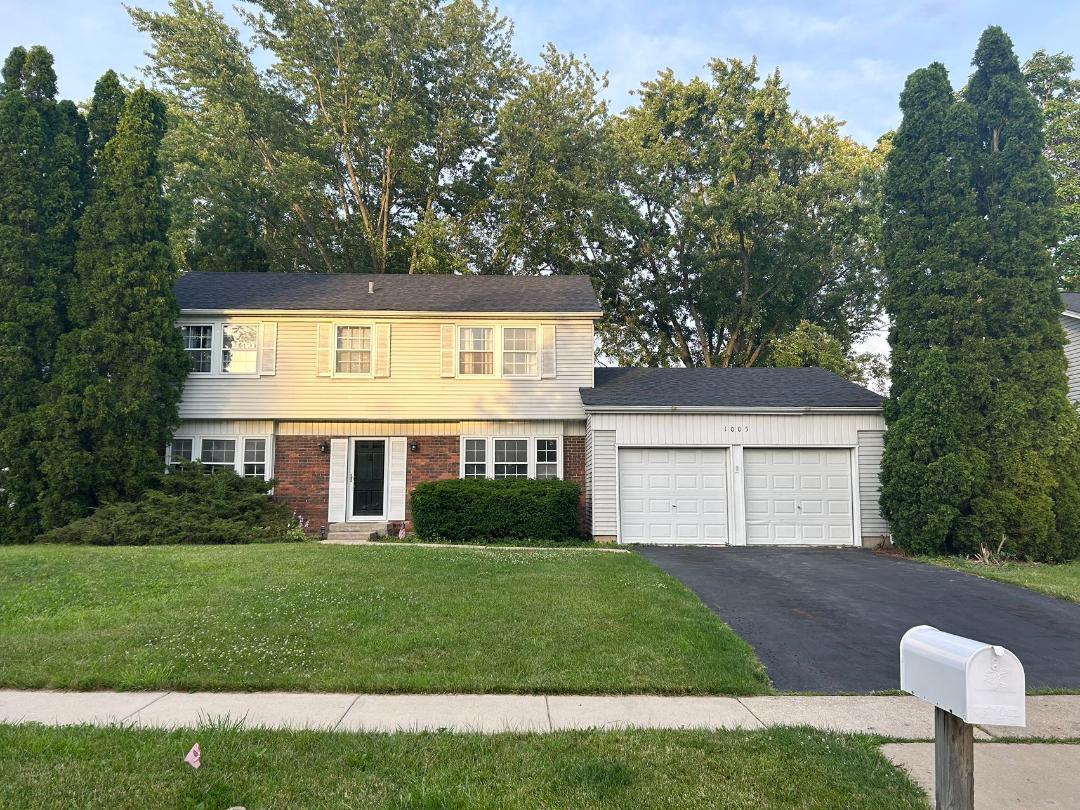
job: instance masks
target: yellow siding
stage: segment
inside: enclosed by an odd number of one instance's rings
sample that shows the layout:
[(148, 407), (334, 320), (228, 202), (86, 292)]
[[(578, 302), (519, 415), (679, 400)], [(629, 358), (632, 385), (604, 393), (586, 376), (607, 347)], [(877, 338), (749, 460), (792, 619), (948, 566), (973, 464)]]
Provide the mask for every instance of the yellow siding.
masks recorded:
[[(390, 377), (384, 378), (319, 377), (316, 372), (316, 319), (292, 319), (278, 318), (276, 372), (271, 376), (243, 378), (188, 377), (179, 411), (183, 419), (271, 419), (295, 421), (338, 420), (360, 421), (559, 420), (585, 420), (578, 389), (592, 384), (594, 357), (592, 321), (586, 318), (557, 320), (557, 378), (533, 380), (441, 378), (440, 373), (440, 327), (447, 319), (385, 319), (392, 325)], [(208, 323), (214, 319), (184, 318), (181, 323)], [(475, 324), (491, 325), (493, 321), (476, 319)], [(469, 324), (459, 318), (453, 323)]]

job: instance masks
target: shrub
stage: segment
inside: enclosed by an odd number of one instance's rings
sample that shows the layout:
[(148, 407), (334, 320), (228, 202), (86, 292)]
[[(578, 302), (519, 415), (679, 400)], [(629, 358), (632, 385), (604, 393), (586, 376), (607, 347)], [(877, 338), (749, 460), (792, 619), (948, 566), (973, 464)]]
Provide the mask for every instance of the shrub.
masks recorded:
[(524, 540), (566, 541), (577, 536), (577, 519), (580, 489), (575, 483), (558, 480), (509, 479), (500, 480), (478, 479), (461, 479), (427, 482), (417, 485), (411, 499), (413, 524), (417, 533), (423, 540), (448, 542)]
[(137, 501), (112, 503), (101, 506), (91, 515), (45, 533), (38, 539), (42, 542), (105, 545), (233, 544), (269, 542), (296, 541), (305, 539), (298, 521), (287, 507), (272, 500), (268, 493), (274, 482), (242, 477), (230, 471), (207, 474), (201, 464), (192, 463), (162, 475), (158, 487), (147, 492)]

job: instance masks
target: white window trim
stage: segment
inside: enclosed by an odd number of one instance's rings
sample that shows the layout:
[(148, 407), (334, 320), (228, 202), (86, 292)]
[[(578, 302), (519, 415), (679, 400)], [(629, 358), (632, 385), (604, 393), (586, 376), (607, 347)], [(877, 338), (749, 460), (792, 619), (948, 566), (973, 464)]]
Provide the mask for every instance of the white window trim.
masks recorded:
[(536, 478), (536, 464), (539, 463), (536, 459), (536, 442), (543, 440), (554, 440), (556, 444), (556, 453), (557, 457), (556, 462), (557, 472), (555, 477), (559, 480), (564, 480), (563, 469), (563, 443), (561, 437), (555, 436), (536, 436), (531, 439), (530, 457), (532, 457), (530, 477)]
[[(520, 324), (508, 324), (500, 326), (498, 330), (498, 368), (499, 374), (503, 379), (518, 380), (541, 380), (541, 332), (539, 324), (529, 323)], [(534, 333), (534, 344), (535, 348), (532, 353), (535, 357), (535, 366), (536, 370), (534, 374), (508, 374), (504, 373), (503, 356), (505, 351), (504, 340), (504, 330), (509, 329), (531, 329)]]
[[(215, 354), (217, 325), (212, 322), (191, 322), (189, 323), (182, 323), (177, 326), (182, 327), (210, 327), (211, 331), (211, 344), (209, 348), (211, 362), (209, 371), (196, 371), (193, 369), (189, 369), (188, 374), (192, 376), (203, 377), (210, 377), (214, 375)], [(185, 347), (185, 354), (190, 359), (192, 352)]]
[[(455, 323), (454, 328), (455, 358), (454, 370), (456, 378), (472, 380), (485, 379), (499, 379), (501, 368), (501, 330), (497, 324), (489, 323)], [(461, 372), (461, 357), (463, 353), (460, 332), (463, 328), (476, 329), (491, 329), (492, 352), (493, 359), (492, 366), (493, 374), (469, 374)]]
[(541, 440), (552, 440), (556, 441), (557, 463), (557, 480), (564, 480), (564, 458), (562, 437), (546, 435), (523, 436), (517, 435), (510, 436), (492, 435), (461, 435), (459, 443), (459, 478), (465, 479), (465, 446), (466, 440), (482, 440), (486, 442), (485, 463), (485, 478), (494, 480), (495, 450), (494, 441), (499, 440), (525, 440), (527, 444), (527, 459), (528, 469), (527, 478), (536, 479), (536, 441)]
[[(250, 318), (232, 318), (221, 321), (211, 322), (198, 320), (182, 321), (177, 324), (178, 328), (188, 326), (208, 326), (212, 327), (211, 344), (211, 370), (207, 372), (201, 372), (189, 371), (189, 376), (204, 379), (210, 378), (225, 379), (246, 379), (257, 378), (261, 376), (263, 329), (263, 321)], [(254, 325), (256, 329), (255, 371), (251, 373), (223, 372), (224, 328), (228, 325)]]
[[(185, 435), (177, 435), (172, 438), (177, 439), (190, 439), (192, 443), (192, 461), (199, 462), (201, 458), (202, 444), (203, 440), (234, 440), (234, 458), (233, 467), (235, 472), (243, 478), (244, 472), (244, 442), (249, 439), (261, 439), (265, 441), (266, 456), (263, 480), (273, 479), (274, 449), (273, 436), (268, 434)], [(172, 464), (171, 451), (171, 445), (172, 439), (166, 444), (166, 466)]]
[(190, 440), (192, 443), (192, 457), (190, 461), (196, 461), (196, 449), (198, 445), (198, 441), (194, 436), (188, 435), (174, 435), (166, 444), (165, 462), (167, 467), (172, 465), (174, 461), (172, 458), (172, 442), (175, 440)]
[[(330, 367), (331, 377), (350, 379), (374, 379), (377, 365), (377, 339), (375, 323), (370, 321), (344, 320), (333, 321), (331, 326)], [(370, 351), (371, 361), (369, 367), (369, 372), (337, 372), (337, 359), (338, 347), (337, 342), (338, 327), (349, 327), (367, 327), (370, 331)]]

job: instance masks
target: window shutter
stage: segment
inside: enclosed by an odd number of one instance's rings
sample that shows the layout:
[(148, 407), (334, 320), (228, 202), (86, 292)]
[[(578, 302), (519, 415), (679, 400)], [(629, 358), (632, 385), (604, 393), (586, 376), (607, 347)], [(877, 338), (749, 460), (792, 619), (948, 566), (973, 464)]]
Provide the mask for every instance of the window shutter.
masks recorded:
[(452, 324), (443, 324), (441, 328), (441, 377), (451, 377), (455, 376), (455, 326)]
[(403, 437), (391, 437), (389, 441), (389, 497), (387, 519), (391, 521), (403, 521), (405, 517), (407, 446), (407, 439)]
[(391, 324), (375, 324), (375, 377), (389, 377), (391, 373)]
[(328, 510), (328, 519), (330, 523), (344, 522), (346, 518), (346, 501), (348, 466), (348, 455), (349, 439), (331, 439), (330, 444), (330, 472)]
[(276, 371), (276, 356), (277, 322), (262, 322), (260, 336), (260, 363), (259, 374), (264, 375), (274, 375)]
[(331, 345), (333, 325), (329, 323), (317, 323), (316, 346), (316, 358), (317, 376), (331, 376)]
[(556, 326), (552, 324), (540, 326), (540, 362), (542, 378), (555, 378), (557, 367), (556, 360)]

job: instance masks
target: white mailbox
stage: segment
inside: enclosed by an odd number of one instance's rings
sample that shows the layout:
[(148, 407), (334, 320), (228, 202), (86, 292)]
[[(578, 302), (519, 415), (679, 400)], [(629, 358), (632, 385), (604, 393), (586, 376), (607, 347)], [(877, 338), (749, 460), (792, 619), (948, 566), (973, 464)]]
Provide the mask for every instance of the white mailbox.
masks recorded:
[(930, 626), (911, 627), (903, 636), (900, 645), (900, 681), (902, 690), (909, 692), (971, 724), (1022, 726), (1026, 725), (1025, 706), (1025, 673), (1018, 658), (1006, 649), (940, 631)]

